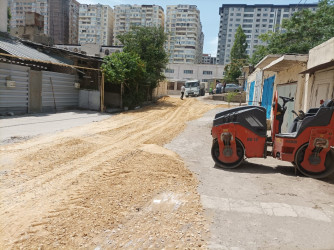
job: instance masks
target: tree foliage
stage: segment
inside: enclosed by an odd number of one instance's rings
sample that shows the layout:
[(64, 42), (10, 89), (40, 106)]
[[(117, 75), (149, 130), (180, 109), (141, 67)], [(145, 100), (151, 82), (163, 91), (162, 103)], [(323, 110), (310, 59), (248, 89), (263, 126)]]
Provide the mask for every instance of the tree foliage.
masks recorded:
[(162, 27), (132, 27), (131, 31), (120, 35), (117, 37), (124, 46), (123, 51), (138, 54), (142, 61), (144, 61), (146, 65), (146, 84), (149, 85), (150, 91), (157, 87), (158, 83), (166, 77), (162, 73), (168, 61), (168, 57), (166, 52), (164, 48), (164, 44), (167, 38)]
[(104, 62), (101, 67), (105, 75), (107, 81), (113, 84), (124, 85), (124, 98), (126, 106), (133, 107), (141, 102), (145, 99), (145, 95), (146, 91), (141, 86), (144, 81), (146, 72), (145, 68), (145, 63), (141, 60), (139, 56), (133, 53), (123, 52), (114, 53), (109, 56), (104, 57)]
[(283, 20), (282, 27), (283, 31), (269, 32), (258, 37), (264, 42), (267, 43), (267, 46), (258, 46), (250, 62), (254, 65), (262, 59), (259, 55), (294, 53), (307, 54), (310, 49), (328, 40), (334, 36), (334, 0), (320, 0), (317, 11), (313, 12), (308, 9), (304, 9), (296, 13), (289, 19)]
[(230, 59), (231, 59), (231, 63), (225, 66), (224, 70), (225, 72), (224, 81), (227, 82), (238, 82), (237, 79), (241, 74), (241, 70), (242, 66), (244, 66), (247, 61), (248, 56), (247, 55), (246, 51), (247, 47), (246, 36), (244, 32), (241, 27), (242, 26), (239, 26), (236, 32), (233, 46), (231, 50)]
[(167, 55), (164, 49), (164, 44), (167, 37), (162, 28), (152, 27), (132, 27), (129, 32), (122, 34), (117, 37), (124, 46), (121, 53), (115, 53), (110, 56), (105, 58), (102, 68), (105, 73), (107, 81), (111, 82), (113, 84), (122, 84), (125, 86), (124, 91), (124, 104), (130, 108), (135, 106), (147, 99), (148, 94), (152, 95), (152, 90), (157, 87), (159, 82), (165, 78), (162, 72), (166, 66), (168, 59)]
[(246, 50), (248, 45), (246, 41), (246, 36), (243, 30), (240, 25), (239, 25), (236, 32), (233, 46), (232, 47), (230, 55), (231, 55), (231, 60), (244, 59), (248, 58), (247, 57)]
[(11, 14), (11, 10), (9, 6), (7, 9), (7, 32), (10, 32), (10, 22), (12, 17)]

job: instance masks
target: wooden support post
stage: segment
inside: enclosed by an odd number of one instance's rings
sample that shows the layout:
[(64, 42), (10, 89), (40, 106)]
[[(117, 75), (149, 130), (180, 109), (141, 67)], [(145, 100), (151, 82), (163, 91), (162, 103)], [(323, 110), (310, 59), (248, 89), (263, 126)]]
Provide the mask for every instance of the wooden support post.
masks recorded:
[(54, 103), (55, 111), (56, 112), (57, 112), (56, 103), (54, 89), (52, 79), (52, 77), (50, 77), (50, 81), (52, 90)]
[(101, 95), (100, 93), (101, 99), (101, 112), (104, 112), (104, 72), (102, 72), (101, 85), (101, 89), (100, 87)]
[(121, 84), (120, 99), (120, 106), (122, 110), (123, 108), (123, 83)]

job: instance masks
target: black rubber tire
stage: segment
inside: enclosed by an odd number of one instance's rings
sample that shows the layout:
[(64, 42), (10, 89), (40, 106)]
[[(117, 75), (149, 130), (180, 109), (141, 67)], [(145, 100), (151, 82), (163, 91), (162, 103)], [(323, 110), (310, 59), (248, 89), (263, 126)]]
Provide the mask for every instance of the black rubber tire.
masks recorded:
[(295, 155), (295, 159), (294, 163), (295, 163), (297, 168), (303, 175), (317, 179), (324, 178), (334, 173), (334, 148), (331, 148), (329, 152), (326, 154), (325, 165), (325, 170), (321, 172), (314, 173), (306, 170), (301, 166), (301, 162), (304, 160), (304, 156), (306, 148), (308, 147), (308, 143), (305, 143), (298, 149)]
[(244, 146), (243, 145), (239, 139), (236, 139), (237, 153), (239, 157), (239, 158), (236, 162), (230, 163), (225, 163), (223, 162), (218, 159), (219, 153), (219, 147), (218, 140), (214, 138), (211, 150), (211, 154), (214, 161), (215, 161), (216, 165), (222, 168), (228, 169), (232, 169), (237, 167), (239, 166), (243, 163), (245, 154)]

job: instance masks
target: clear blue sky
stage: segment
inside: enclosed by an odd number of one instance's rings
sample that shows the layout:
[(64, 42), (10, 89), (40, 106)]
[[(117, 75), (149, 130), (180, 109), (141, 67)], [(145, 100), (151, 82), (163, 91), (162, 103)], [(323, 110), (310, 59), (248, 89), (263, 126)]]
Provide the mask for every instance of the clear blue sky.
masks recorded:
[(97, 3), (109, 5), (112, 7), (115, 5), (124, 4), (136, 4), (140, 5), (145, 4), (153, 4), (162, 6), (166, 10), (166, 5), (171, 5), (186, 4), (197, 5), (197, 6), (201, 13), (201, 20), (203, 28), (204, 36), (205, 36), (203, 53), (207, 53), (216, 56), (218, 36), (220, 16), (219, 15), (219, 8), (224, 4), (246, 4), (250, 5), (255, 4), (273, 4), (277, 5), (286, 4), (307, 4), (319, 2), (316, 0), (277, 0), (273, 3), (266, 0), (251, 0), (247, 1), (243, 0), (200, 0), (77, 0), (83, 4), (97, 4)]

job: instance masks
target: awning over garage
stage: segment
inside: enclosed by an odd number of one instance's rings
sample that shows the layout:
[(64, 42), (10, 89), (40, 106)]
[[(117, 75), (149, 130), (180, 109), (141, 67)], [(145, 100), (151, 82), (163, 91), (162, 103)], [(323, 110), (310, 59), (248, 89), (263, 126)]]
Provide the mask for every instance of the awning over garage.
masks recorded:
[(312, 74), (316, 72), (317, 71), (325, 69), (330, 67), (334, 67), (334, 60), (332, 61), (318, 65), (308, 69), (302, 72), (299, 73), (301, 74)]
[(308, 60), (308, 55), (284, 55), (272, 62), (270, 64), (263, 68), (263, 71), (268, 71), (277, 72), (286, 70), (297, 64), (295, 63), (305, 63), (305, 67)]

